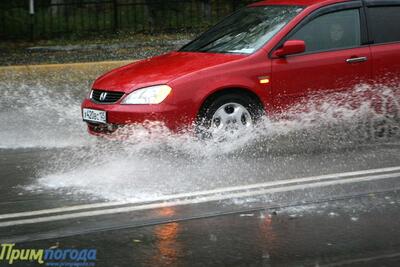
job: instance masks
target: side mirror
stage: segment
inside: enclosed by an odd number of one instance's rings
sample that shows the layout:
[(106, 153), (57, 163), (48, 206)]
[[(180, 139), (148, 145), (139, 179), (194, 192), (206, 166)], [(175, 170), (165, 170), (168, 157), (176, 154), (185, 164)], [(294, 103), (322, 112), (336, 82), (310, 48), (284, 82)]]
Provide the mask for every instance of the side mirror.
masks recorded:
[(289, 40), (284, 43), (282, 47), (274, 51), (273, 56), (276, 57), (284, 57), (288, 55), (298, 54), (301, 53), (305, 52), (306, 48), (305, 42), (301, 40)]

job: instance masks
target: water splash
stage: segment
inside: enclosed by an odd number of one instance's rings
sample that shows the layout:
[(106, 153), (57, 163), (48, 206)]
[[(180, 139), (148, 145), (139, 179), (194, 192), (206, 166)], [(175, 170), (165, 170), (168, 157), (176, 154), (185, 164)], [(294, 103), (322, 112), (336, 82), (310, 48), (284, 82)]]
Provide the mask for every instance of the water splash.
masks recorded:
[[(317, 151), (329, 151), (375, 143), (399, 142), (400, 113), (399, 88), (393, 87), (360, 85), (352, 90), (323, 96), (314, 96), (301, 102), (295, 106), (276, 116), (263, 118), (251, 132), (225, 142), (218, 142), (211, 140), (199, 140), (189, 131), (185, 133), (172, 133), (159, 123), (147, 125), (132, 125), (122, 129), (118, 134), (130, 134), (123, 142), (89, 137), (84, 124), (81, 120), (80, 103), (87, 90), (81, 86), (66, 86), (49, 87), (39, 83), (17, 85), (5, 82), (1, 84), (0, 115), (4, 126), (0, 133), (0, 148), (40, 147), (49, 148), (61, 148), (44, 167), (36, 171), (37, 181), (27, 190), (58, 190), (76, 194), (87, 194), (93, 197), (111, 200), (126, 200), (149, 199), (160, 195), (201, 190), (219, 187), (229, 184), (237, 184), (257, 182), (256, 177), (271, 177), (271, 169), (265, 164), (265, 160), (273, 161), (270, 155), (284, 155), (313, 153)], [(283, 169), (288, 162), (281, 162)]]
[(18, 148), (31, 148), (40, 147), (45, 148), (64, 147), (88, 145), (91, 142), (86, 133), (86, 130), (80, 118), (80, 100), (82, 97), (82, 88), (76, 88), (70, 85), (49, 87), (51, 86), (45, 86), (40, 83), (26, 84), (16, 84), (13, 82), (3, 82), (0, 85), (1, 96), (0, 101), (0, 116), (3, 126), (0, 132), (0, 148), (5, 148), (9, 149)]

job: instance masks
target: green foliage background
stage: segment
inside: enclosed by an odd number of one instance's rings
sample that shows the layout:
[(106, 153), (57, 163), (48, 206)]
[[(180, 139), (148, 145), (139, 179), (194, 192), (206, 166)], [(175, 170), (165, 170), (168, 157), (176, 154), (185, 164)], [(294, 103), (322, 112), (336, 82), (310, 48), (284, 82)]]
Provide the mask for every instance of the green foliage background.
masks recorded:
[(114, 33), (124, 31), (146, 33), (179, 32), (197, 32), (203, 30), (223, 17), (253, 1), (249, 0), (35, 0), (35, 16), (30, 16), (29, 11), (29, 0), (14, 0), (12, 1), (0, 1), (0, 38), (4, 40), (26, 38), (48, 38), (85, 35)]

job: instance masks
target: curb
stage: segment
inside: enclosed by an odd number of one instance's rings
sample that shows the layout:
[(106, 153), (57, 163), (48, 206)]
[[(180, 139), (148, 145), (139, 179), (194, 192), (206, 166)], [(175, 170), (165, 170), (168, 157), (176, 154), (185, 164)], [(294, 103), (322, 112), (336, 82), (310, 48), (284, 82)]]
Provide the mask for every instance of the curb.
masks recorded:
[(111, 61), (89, 62), (74, 63), (54, 64), (48, 64), (26, 65), (3, 66), (0, 66), (0, 72), (5, 71), (33, 71), (43, 69), (57, 69), (70, 68), (74, 69), (85, 68), (104, 66), (120, 66), (124, 65), (138, 61), (139, 60), (122, 60), (118, 61)]

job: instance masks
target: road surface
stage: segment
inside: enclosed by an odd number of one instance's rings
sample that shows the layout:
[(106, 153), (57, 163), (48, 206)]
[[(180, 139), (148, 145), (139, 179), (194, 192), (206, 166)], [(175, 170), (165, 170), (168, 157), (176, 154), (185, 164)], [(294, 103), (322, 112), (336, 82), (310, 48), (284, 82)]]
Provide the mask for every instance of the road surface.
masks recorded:
[[(55, 73), (30, 70), (29, 75), (8, 70), (8, 79), (1, 83), (0, 116), (4, 126), (0, 131), (0, 244), (15, 244), (15, 248), (48, 249), (97, 249), (96, 266), (362, 266), (398, 266), (400, 259), (399, 205), (400, 201), (400, 139), (393, 123), (387, 128), (371, 129), (370, 117), (366, 124), (360, 109), (343, 119), (315, 110), (304, 113), (295, 121), (265, 121), (263, 125), (247, 137), (228, 143), (216, 143), (198, 140), (190, 135), (175, 135), (155, 125), (151, 132), (138, 126), (133, 129), (131, 138), (125, 142), (95, 139), (88, 136), (80, 116), (79, 104), (97, 71), (60, 69)], [(37, 266), (38, 262), (16, 261), (17, 266)], [(10, 266), (7, 262), (0, 259), (1, 266)], [(380, 121), (379, 115), (372, 122)]]

